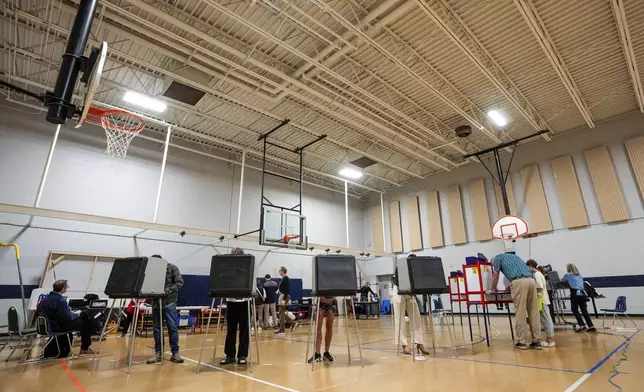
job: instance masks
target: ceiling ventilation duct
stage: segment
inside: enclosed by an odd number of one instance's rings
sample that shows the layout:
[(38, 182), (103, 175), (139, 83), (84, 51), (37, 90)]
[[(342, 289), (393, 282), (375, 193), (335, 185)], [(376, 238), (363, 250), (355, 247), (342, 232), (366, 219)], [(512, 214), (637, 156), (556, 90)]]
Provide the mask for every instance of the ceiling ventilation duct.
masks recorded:
[[(205, 92), (203, 91), (175, 80), (170, 77), (166, 77), (164, 81), (164, 89), (163, 96), (189, 105), (194, 106), (200, 101), (205, 94)], [(210, 82), (210, 77), (205, 73), (188, 66), (174, 72), (176, 75), (194, 82), (198, 85), (208, 86)]]

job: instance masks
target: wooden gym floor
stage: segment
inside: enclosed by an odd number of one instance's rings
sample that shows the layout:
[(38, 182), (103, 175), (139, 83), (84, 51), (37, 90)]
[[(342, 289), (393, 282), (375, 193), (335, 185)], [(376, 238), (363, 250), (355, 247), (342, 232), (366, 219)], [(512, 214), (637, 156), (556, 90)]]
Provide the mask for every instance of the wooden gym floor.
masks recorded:
[[(129, 377), (124, 371), (127, 352), (127, 339), (109, 339), (102, 344), (95, 343), (92, 347), (100, 350), (98, 370), (92, 373), (88, 372), (90, 360), (85, 358), (25, 365), (12, 361), (5, 363), (6, 349), (1, 353), (0, 382), (2, 392), (68, 391), (73, 392), (113, 392), (127, 387), (142, 392), (206, 391), (219, 390), (245, 392), (296, 391), (387, 391), (410, 390), (439, 391), (558, 391), (601, 392), (618, 390), (608, 382), (612, 368), (622, 356), (623, 347), (627, 347), (628, 360), (619, 365), (620, 374), (612, 379), (626, 391), (643, 391), (644, 334), (606, 330), (599, 334), (575, 333), (570, 329), (556, 331), (557, 348), (525, 351), (515, 350), (511, 341), (507, 317), (492, 317), (491, 328), (492, 345), (487, 347), (481, 336), (485, 332), (473, 321), (476, 335), (474, 344), (470, 343), (467, 326), (461, 327), (457, 317), (455, 326), (458, 357), (453, 356), (445, 326), (437, 334), (438, 357), (426, 356), (424, 360), (413, 363), (410, 356), (396, 356), (391, 319), (359, 321), (364, 367), (360, 367), (356, 338), (353, 329), (349, 330), (352, 360), (348, 365), (344, 319), (338, 321), (331, 351), (335, 358), (334, 364), (318, 364), (312, 373), (310, 365), (304, 365), (308, 326), (301, 326), (284, 338), (273, 337), (273, 329), (259, 333), (260, 364), (255, 366), (252, 376), (247, 367), (209, 365), (203, 366), (200, 375), (194, 374), (203, 335), (181, 331), (180, 336), (181, 353), (186, 362), (180, 365), (168, 362), (148, 366), (144, 361), (153, 354), (153, 338), (137, 338), (132, 373)], [(214, 345), (212, 331), (205, 344), (204, 359), (211, 359)], [(223, 353), (224, 334), (220, 334), (217, 364)], [(425, 346), (431, 349), (431, 336), (428, 332), (425, 336)], [(630, 344), (625, 346), (628, 337)]]

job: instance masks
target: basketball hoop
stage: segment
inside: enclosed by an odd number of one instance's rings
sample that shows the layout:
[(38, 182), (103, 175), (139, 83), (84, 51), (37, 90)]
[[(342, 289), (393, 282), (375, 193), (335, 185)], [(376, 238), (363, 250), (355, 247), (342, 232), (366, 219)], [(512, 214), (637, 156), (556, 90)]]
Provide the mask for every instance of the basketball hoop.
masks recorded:
[(492, 226), (492, 234), (493, 238), (503, 240), (507, 243), (523, 236), (528, 233), (528, 224), (520, 217), (512, 215), (507, 215), (498, 219)]
[(106, 153), (111, 156), (125, 158), (129, 146), (134, 137), (138, 135), (145, 126), (145, 122), (140, 116), (124, 110), (114, 109), (103, 110), (95, 107), (90, 107), (86, 121), (103, 127), (106, 133), (107, 139), (107, 144)]

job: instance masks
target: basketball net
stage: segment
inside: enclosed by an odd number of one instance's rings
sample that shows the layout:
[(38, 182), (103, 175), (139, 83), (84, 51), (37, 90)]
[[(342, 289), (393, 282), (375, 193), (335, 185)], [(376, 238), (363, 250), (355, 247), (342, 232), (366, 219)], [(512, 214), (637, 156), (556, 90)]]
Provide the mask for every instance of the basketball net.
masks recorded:
[(141, 122), (140, 118), (131, 115), (125, 112), (115, 112), (101, 116), (101, 124), (105, 130), (107, 138), (107, 144), (106, 153), (111, 156), (116, 157), (125, 157), (129, 146), (131, 142), (140, 132), (143, 128), (144, 123)]
[(503, 237), (505, 252), (512, 252), (515, 250), (514, 247), (514, 242), (513, 242), (515, 238), (513, 234), (504, 234)]

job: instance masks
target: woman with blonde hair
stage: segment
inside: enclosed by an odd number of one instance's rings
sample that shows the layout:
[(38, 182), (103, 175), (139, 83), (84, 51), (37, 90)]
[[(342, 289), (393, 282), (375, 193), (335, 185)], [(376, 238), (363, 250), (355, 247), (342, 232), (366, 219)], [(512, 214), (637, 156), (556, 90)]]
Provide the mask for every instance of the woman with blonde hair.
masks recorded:
[(567, 272), (560, 281), (567, 283), (570, 287), (571, 309), (577, 321), (578, 327), (574, 330), (577, 332), (581, 332), (585, 331), (592, 332), (596, 332), (596, 329), (588, 312), (587, 306), (588, 296), (585, 290), (584, 285), (583, 277), (577, 268), (573, 263), (569, 263), (566, 267)]

